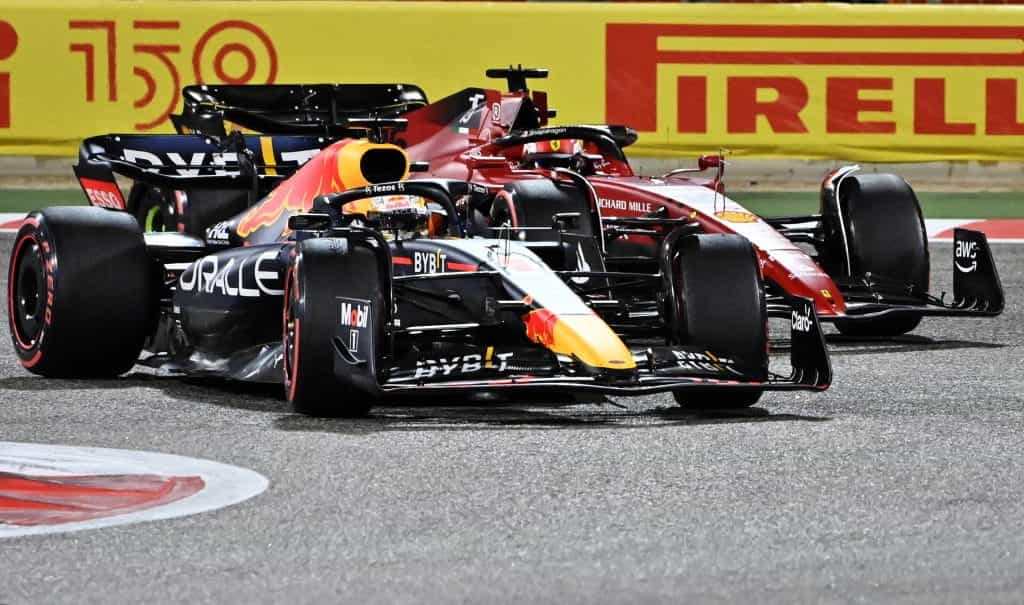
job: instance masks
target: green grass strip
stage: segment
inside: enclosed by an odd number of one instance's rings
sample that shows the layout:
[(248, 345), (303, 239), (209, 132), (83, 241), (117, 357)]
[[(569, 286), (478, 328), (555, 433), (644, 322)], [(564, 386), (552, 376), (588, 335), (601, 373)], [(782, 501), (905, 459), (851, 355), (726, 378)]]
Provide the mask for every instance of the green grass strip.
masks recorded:
[(68, 205), (86, 205), (86, 199), (81, 189), (0, 189), (0, 213), (26, 212), (47, 206)]
[[(1024, 192), (917, 192), (927, 218), (1024, 218)], [(805, 191), (738, 191), (730, 191), (731, 197), (754, 212), (766, 216), (810, 214), (818, 212), (818, 193)], [(0, 189), (0, 212), (25, 212), (42, 207), (55, 205), (84, 204), (86, 199), (80, 189), (39, 190), (35, 189)]]
[[(1024, 192), (919, 192), (917, 194), (926, 218), (1024, 218)], [(796, 192), (766, 191), (753, 192), (733, 191), (729, 194), (734, 200), (744, 205), (753, 212), (765, 216), (781, 216), (811, 214), (819, 212), (818, 192)]]

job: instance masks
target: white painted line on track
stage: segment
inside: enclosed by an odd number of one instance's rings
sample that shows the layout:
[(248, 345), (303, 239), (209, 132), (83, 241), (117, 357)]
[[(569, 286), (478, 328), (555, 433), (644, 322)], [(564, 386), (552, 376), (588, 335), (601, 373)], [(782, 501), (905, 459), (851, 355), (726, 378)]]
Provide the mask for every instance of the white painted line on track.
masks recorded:
[(19, 228), (21, 220), (25, 217), (26, 213), (0, 213), (0, 233), (5, 232), (15, 232)]
[(927, 234), (931, 241), (942, 241), (935, 238), (941, 232), (953, 229), (962, 225), (978, 221), (979, 219), (925, 219), (925, 229)]

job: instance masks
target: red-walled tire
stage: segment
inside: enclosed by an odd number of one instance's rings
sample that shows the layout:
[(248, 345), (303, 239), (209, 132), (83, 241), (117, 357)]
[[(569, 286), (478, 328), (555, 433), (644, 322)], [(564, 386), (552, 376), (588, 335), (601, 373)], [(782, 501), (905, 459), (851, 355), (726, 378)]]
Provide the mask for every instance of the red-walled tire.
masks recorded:
[(10, 328), (15, 351), (21, 364), (29, 371), (46, 377), (111, 377), (124, 373), (134, 365), (151, 330), (156, 301), (152, 277), (152, 267), (138, 223), (129, 214), (92, 207), (56, 207), (34, 212), (28, 216), (16, 235), (9, 266), (7, 300)]
[(322, 417), (362, 417), (370, 410), (376, 394), (376, 377), (372, 371), (352, 367), (350, 372), (340, 375), (336, 374), (336, 363), (340, 363), (336, 331), (339, 324), (339, 299), (359, 299), (369, 301), (372, 309), (369, 329), (373, 330), (372, 349), (365, 354), (374, 358), (374, 364), (380, 358), (384, 343), (385, 304), (375, 251), (365, 245), (350, 243), (343, 239), (324, 238), (307, 240), (298, 244), (286, 278), (283, 314), (283, 353), (285, 397), (298, 413)]
[[(576, 212), (580, 214), (577, 227), (568, 231), (586, 235), (595, 235), (596, 231), (592, 223), (588, 199), (576, 188), (557, 184), (549, 179), (532, 179), (510, 182), (496, 194), (490, 213), (490, 224), (492, 228), (507, 226), (512, 228), (516, 238), (526, 241), (559, 241), (558, 231), (552, 226), (552, 218), (556, 213)], [(500, 232), (492, 229), (490, 237), (500, 237)]]

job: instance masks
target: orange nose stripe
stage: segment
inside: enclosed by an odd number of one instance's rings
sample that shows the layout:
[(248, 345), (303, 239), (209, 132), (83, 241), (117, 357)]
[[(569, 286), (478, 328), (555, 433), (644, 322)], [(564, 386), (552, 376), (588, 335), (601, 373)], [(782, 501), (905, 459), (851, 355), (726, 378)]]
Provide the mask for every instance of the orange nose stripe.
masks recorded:
[(636, 367), (631, 353), (618, 336), (595, 313), (583, 314), (557, 315), (546, 309), (540, 309), (529, 312), (524, 319), (528, 338), (557, 354), (574, 356), (586, 365), (597, 368), (618, 369), (631, 369)]

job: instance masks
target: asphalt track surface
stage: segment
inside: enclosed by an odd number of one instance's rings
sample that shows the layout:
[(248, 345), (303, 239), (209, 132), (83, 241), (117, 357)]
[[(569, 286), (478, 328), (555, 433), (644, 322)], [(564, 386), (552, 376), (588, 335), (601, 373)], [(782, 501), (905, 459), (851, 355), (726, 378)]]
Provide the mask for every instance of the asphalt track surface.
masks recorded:
[[(14, 360), (5, 325), (0, 354), (0, 440), (150, 450), (209, 459), (252, 469), (271, 479), (267, 492), (234, 507), (183, 518), (72, 533), (8, 539), (0, 543), (0, 603), (182, 603), (681, 602), (1009, 602), (1024, 600), (1024, 245), (1000, 245), (993, 248), (1009, 301), (1008, 312), (996, 320), (927, 320), (913, 337), (864, 344), (830, 338), (836, 381), (826, 394), (769, 395), (749, 413), (705, 417), (681, 412), (667, 396), (617, 400), (618, 405), (532, 405), (381, 408), (364, 420), (315, 420), (293, 415), (273, 393), (138, 374), (104, 382), (43, 380), (27, 374)], [(951, 288), (949, 245), (932, 245), (935, 289)], [(0, 236), (1, 274), (5, 280), (11, 235)]]

